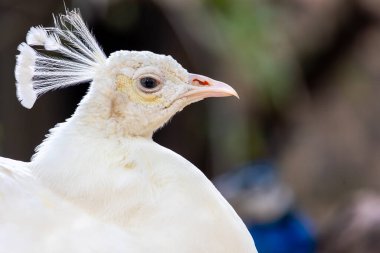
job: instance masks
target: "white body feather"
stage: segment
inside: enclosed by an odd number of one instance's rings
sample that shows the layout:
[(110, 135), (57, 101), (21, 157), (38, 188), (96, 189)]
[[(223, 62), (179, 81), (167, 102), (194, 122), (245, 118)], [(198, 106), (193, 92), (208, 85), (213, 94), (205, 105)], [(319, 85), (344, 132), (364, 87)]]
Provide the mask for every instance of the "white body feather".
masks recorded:
[(100, 252), (104, 253), (109, 252), (116, 252), (120, 253), (129, 252), (145, 252), (138, 247), (131, 236), (125, 231), (114, 225), (101, 222), (91, 217), (80, 209), (70, 204), (54, 194), (49, 190), (43, 187), (38, 180), (34, 178), (28, 168), (29, 164), (11, 160), (0, 157), (0, 252), (25, 253), (59, 253), (74, 252), (87, 253)]
[(145, 138), (112, 138), (99, 133), (93, 135), (87, 126), (82, 125), (74, 118), (59, 126), (42, 146), (30, 165), (46, 185), (64, 198), (71, 201), (102, 221), (120, 225), (132, 235), (144, 246), (144, 252), (158, 252), (163, 253), (186, 252), (251, 253), (256, 252), (253, 241), (244, 224), (231, 207), (203, 174), (189, 162), (177, 154)]

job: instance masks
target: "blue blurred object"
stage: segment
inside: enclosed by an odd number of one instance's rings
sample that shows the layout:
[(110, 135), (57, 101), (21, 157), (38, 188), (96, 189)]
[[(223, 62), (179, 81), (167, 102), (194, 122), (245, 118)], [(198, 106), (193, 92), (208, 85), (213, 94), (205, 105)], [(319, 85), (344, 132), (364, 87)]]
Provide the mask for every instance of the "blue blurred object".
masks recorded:
[(263, 253), (310, 253), (315, 252), (315, 239), (309, 227), (308, 221), (298, 213), (290, 211), (283, 217), (278, 220), (271, 223), (255, 224), (247, 224), (249, 230), (254, 238), (258, 252)]
[(255, 241), (257, 249), (261, 253), (311, 253), (315, 252), (316, 244), (315, 236), (311, 228), (311, 223), (307, 218), (294, 208), (294, 200), (293, 191), (279, 178), (278, 171), (269, 161), (258, 161), (246, 165), (235, 171), (223, 175), (217, 178), (214, 182), (216, 186), (226, 198), (235, 208), (246, 224)]

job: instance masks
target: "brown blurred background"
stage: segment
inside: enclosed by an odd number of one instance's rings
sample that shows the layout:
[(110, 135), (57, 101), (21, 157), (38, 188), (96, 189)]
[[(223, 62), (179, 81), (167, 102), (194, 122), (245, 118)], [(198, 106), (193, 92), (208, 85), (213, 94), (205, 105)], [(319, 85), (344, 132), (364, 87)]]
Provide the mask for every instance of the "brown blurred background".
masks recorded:
[[(190, 71), (206, 75), (227, 82), (236, 88), (241, 98), (210, 99), (193, 105), (177, 115), (171, 123), (154, 136), (156, 141), (182, 155), (200, 168), (211, 178), (250, 160), (269, 158), (281, 168), (280, 174), (295, 190), (298, 206), (309, 213), (319, 227), (323, 225), (335, 206), (360, 188), (380, 190), (380, 55), (380, 0), (199, 0), (65, 0), (67, 8), (80, 8), (82, 14), (107, 54), (117, 50), (148, 50), (158, 53), (171, 55)], [(71, 115), (89, 85), (84, 84), (49, 93), (40, 98), (30, 112), (18, 103), (15, 93), (14, 66), (17, 45), (24, 40), (29, 27), (37, 25), (52, 26), (52, 13), (64, 12), (63, 0), (0, 0), (0, 118), (0, 155), (16, 159), (29, 160), (35, 147), (42, 141), (49, 128)]]

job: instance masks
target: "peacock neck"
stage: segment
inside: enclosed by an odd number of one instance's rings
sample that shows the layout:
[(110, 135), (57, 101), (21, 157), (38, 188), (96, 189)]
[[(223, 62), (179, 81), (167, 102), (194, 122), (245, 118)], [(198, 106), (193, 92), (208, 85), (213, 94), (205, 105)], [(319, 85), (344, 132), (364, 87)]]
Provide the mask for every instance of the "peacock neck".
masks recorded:
[(99, 91), (91, 87), (87, 95), (82, 100), (71, 118), (66, 121), (70, 127), (82, 135), (92, 138), (125, 139), (142, 138), (151, 140), (155, 129), (151, 128), (147, 122), (143, 122), (146, 124), (137, 124), (141, 122), (136, 122), (134, 115), (130, 115), (130, 111), (128, 107), (128, 102), (123, 98), (114, 94), (111, 90), (104, 89)]
[[(119, 196), (115, 195), (116, 189), (124, 184), (123, 180), (127, 182), (134, 178), (129, 175), (135, 173), (133, 169), (136, 164), (135, 147), (140, 145), (140, 143), (149, 143), (153, 141), (148, 138), (124, 136), (122, 137), (93, 135), (99, 130), (89, 129), (86, 131), (78, 126), (74, 116), (73, 118), (59, 125), (51, 131), (51, 135), (39, 146), (30, 164), (34, 175), (41, 180), (44, 185), (60, 196), (73, 203), (82, 207), (91, 213), (98, 214), (108, 210), (111, 196), (120, 202)], [(132, 187), (139, 182), (137, 180), (130, 183)]]

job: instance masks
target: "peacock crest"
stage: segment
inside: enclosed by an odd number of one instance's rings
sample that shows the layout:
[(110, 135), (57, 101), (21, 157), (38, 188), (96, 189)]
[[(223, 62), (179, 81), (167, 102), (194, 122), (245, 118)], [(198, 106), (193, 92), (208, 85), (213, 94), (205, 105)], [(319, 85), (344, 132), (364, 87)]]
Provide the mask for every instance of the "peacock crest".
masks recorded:
[(38, 96), (50, 90), (85, 82), (92, 80), (98, 67), (105, 63), (107, 58), (103, 51), (92, 34), (86, 26), (78, 10), (68, 11), (66, 9), (66, 13), (54, 17), (54, 27), (43, 27), (41, 26), (31, 27), (26, 37), (26, 42), (21, 43), (17, 48), (20, 53), (17, 57), (15, 72), (17, 92), (17, 96), (23, 106), (29, 109), (33, 106)]

